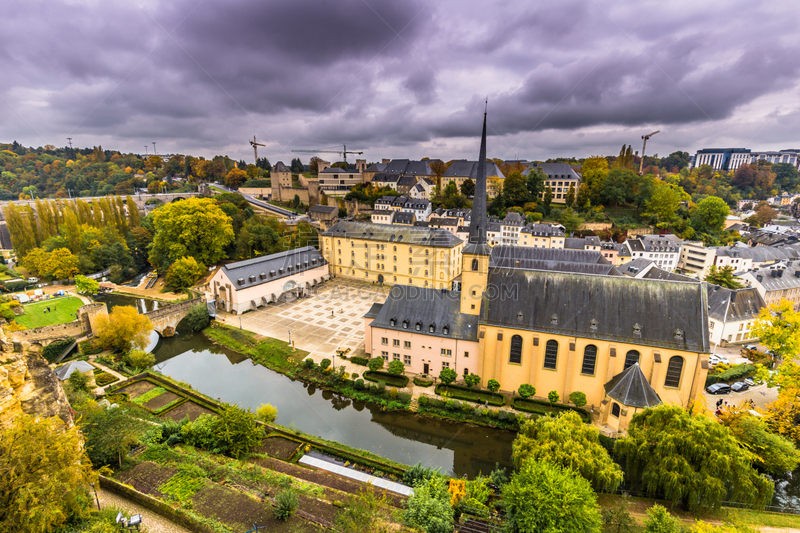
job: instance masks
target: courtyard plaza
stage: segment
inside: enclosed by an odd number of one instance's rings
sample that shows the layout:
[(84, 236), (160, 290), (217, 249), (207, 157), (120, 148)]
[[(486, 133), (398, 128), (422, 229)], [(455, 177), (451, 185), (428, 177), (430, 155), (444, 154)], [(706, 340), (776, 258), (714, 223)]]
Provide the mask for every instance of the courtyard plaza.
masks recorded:
[(309, 352), (312, 359), (318, 363), (324, 358), (333, 359), (339, 349), (350, 349), (346, 356), (364, 355), (364, 315), (374, 303), (384, 302), (392, 286), (373, 284), (345, 278), (334, 278), (313, 288), (308, 296), (265, 306), (238, 316), (218, 311), (217, 319), (230, 326), (243, 328), (261, 335), (293, 342), (295, 347)]

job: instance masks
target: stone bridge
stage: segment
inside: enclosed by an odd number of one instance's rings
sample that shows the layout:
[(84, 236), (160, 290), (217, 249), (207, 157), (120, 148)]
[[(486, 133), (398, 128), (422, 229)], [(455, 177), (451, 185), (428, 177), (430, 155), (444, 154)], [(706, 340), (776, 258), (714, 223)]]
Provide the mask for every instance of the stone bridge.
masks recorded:
[(199, 303), (205, 304), (205, 299), (200, 297), (189, 300), (186, 300), (179, 303), (166, 306), (145, 314), (150, 320), (153, 326), (153, 329), (163, 337), (172, 337), (175, 333), (175, 329), (180, 322), (186, 315), (191, 307)]
[[(202, 193), (192, 192), (185, 193), (138, 194), (130, 194), (139, 209), (143, 211), (149, 208), (153, 208), (158, 205), (171, 202), (177, 199), (185, 199), (202, 196)], [(13, 201), (4, 201), (0, 202), (0, 210), (4, 211), (7, 206), (11, 203), (20, 206), (31, 206), (35, 211), (36, 207), (36, 200), (17, 200)], [(58, 200), (66, 204), (76, 199), (71, 198), (63, 198), (59, 199), (51, 198), (40, 199), (41, 202), (50, 202)], [(107, 197), (80, 197), (79, 199), (91, 203), (96, 200)], [(120, 196), (125, 200), (128, 195), (109, 195), (108, 197)], [(155, 201), (148, 205), (147, 201)]]

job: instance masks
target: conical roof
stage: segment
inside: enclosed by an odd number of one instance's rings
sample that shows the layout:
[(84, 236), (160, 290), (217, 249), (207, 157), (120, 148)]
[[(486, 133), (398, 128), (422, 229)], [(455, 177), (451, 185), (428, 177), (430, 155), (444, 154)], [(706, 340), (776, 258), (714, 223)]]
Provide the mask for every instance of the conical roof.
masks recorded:
[(274, 165), (273, 170), (275, 172), (290, 172), (290, 169), (281, 161), (279, 161)]
[(612, 378), (611, 380), (604, 385), (606, 395), (626, 406), (644, 408), (657, 406), (662, 403), (661, 399), (644, 376), (637, 362)]

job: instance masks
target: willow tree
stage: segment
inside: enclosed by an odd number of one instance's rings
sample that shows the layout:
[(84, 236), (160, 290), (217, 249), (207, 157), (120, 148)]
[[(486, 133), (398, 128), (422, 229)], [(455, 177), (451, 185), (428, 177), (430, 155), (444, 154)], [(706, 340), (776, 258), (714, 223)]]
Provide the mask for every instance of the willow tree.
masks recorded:
[(626, 474), (634, 490), (643, 489), (648, 495), (660, 497), (685, 506), (692, 512), (719, 509), (723, 501), (727, 500), (756, 505), (765, 505), (772, 497), (775, 484), (754, 469), (755, 455), (741, 445), (728, 428), (704, 416), (690, 414), (677, 405), (661, 405), (635, 414), (628, 428), (628, 435), (618, 440), (615, 445), (615, 453), (627, 462)]
[(584, 423), (575, 411), (567, 411), (556, 417), (542, 417), (524, 423), (514, 441), (512, 459), (516, 467), (520, 468), (524, 462), (530, 459), (540, 461), (544, 460), (575, 471), (588, 480), (597, 491), (614, 492), (623, 480), (623, 473), (619, 466), (613, 461), (606, 450), (599, 442), (599, 430)]

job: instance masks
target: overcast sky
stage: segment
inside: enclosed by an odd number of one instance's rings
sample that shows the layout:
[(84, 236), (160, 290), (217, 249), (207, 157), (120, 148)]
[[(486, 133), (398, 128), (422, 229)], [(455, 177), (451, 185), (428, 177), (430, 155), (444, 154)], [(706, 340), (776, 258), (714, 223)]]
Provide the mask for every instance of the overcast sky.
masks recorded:
[[(0, 142), (64, 146), (70, 136), (74, 145), (140, 152), (156, 140), (158, 151), (210, 156), (220, 153), (252, 162), (253, 152), (247, 141), (255, 135), (264, 145), (258, 155), (289, 162), (292, 149), (315, 149), (346, 144), (370, 161), (402, 157), (477, 158), (484, 98), (489, 97), (489, 156), (506, 159), (617, 154), (623, 142), (641, 151), (641, 134), (662, 130), (647, 144), (649, 154), (711, 147), (800, 148), (800, 11), (792, 1), (626, 0), (493, 1), (479, 0), (191, 0), (45, 1), (27, 0), (4, 7), (0, 23)], [(320, 154), (325, 159), (337, 161), (336, 154)]]

